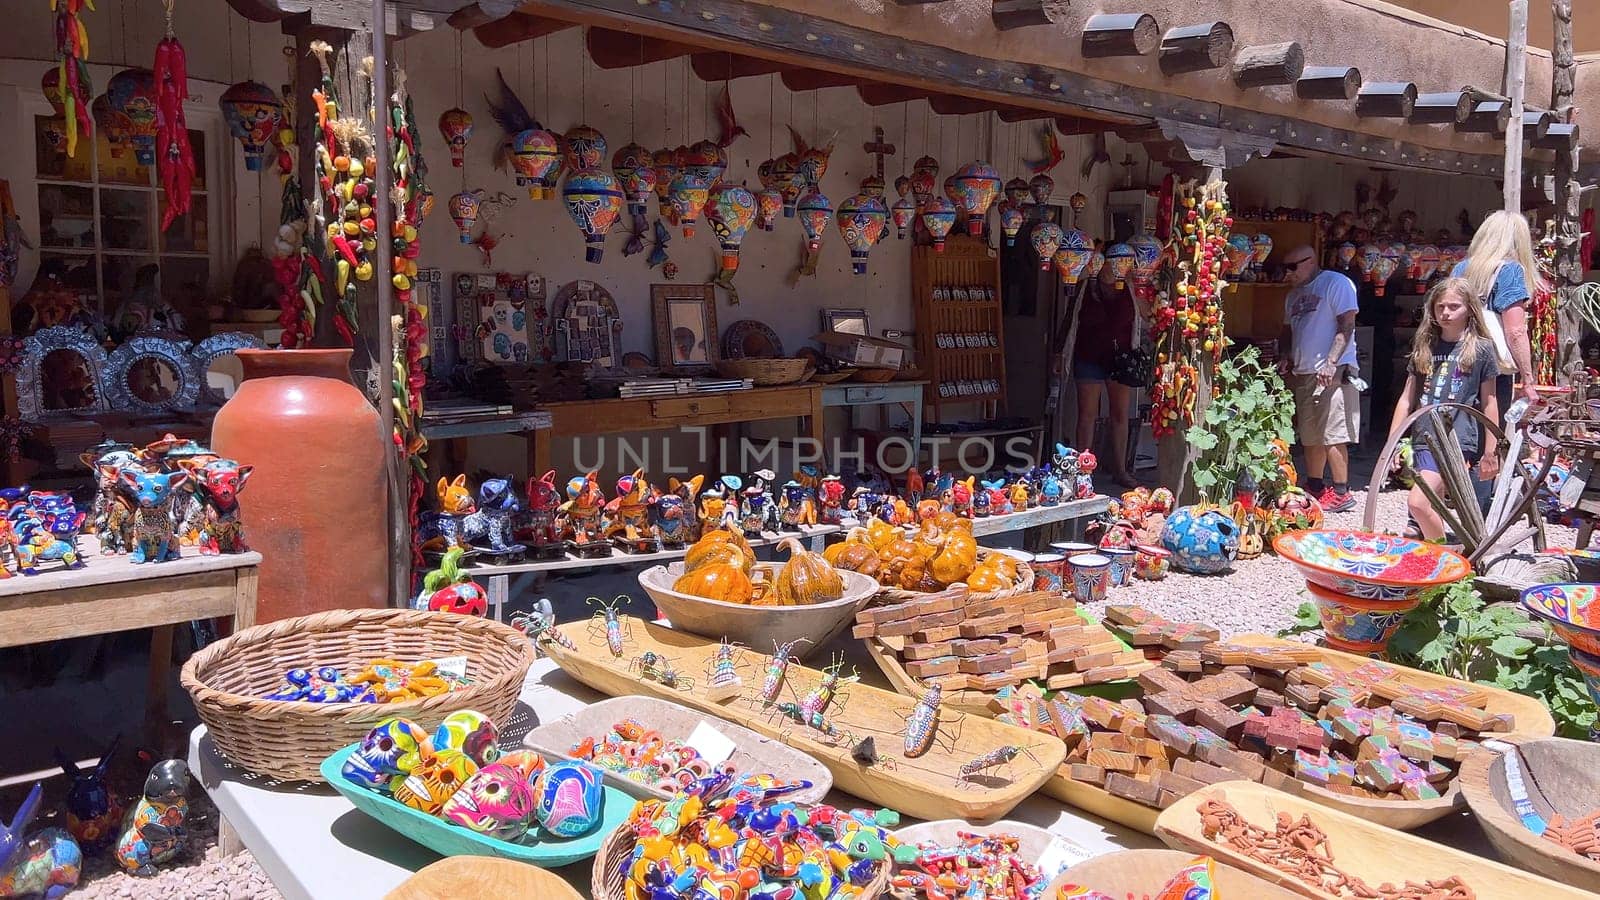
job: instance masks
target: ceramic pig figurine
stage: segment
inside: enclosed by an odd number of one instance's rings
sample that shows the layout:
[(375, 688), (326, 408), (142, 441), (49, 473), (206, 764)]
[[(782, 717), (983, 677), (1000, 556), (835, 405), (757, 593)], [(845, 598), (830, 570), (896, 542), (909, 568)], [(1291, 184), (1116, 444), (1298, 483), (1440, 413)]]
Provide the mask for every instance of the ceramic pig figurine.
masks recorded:
[(145, 783), (143, 795), (127, 815), (116, 851), (117, 861), (132, 874), (145, 877), (157, 875), (157, 866), (169, 861), (181, 850), (186, 839), (185, 826), (189, 772), (185, 763), (178, 759), (167, 759), (156, 764), (151, 770)]
[(237, 497), (253, 469), (252, 465), (241, 465), (230, 459), (217, 459), (207, 462), (185, 460), (181, 464), (189, 474), (197, 502), (192, 507), (182, 530), (199, 529), (197, 544), (201, 554), (209, 555), (241, 553), (249, 550), (244, 538)]
[(47, 900), (55, 900), (65, 895), (77, 885), (82, 865), (82, 853), (69, 833), (62, 828), (46, 828), (24, 837), (25, 831), (37, 810), (43, 786), (36, 784), (22, 804), (9, 826), (0, 823), (0, 898), (43, 896)]
[(93, 768), (86, 771), (80, 769), (60, 749), (56, 749), (56, 757), (63, 771), (72, 781), (65, 802), (68, 813), (67, 828), (82, 849), (92, 854), (108, 846), (115, 837), (122, 818), (123, 810), (114, 793), (108, 790), (105, 778), (107, 769), (115, 754), (120, 737), (114, 737)]
[(120, 474), (123, 484), (134, 496), (136, 503), (134, 515), (134, 540), (130, 561), (137, 564), (149, 562), (163, 562), (179, 558), (177, 528), (172, 509), (172, 494), (187, 481), (188, 475), (182, 472), (156, 473), (134, 469), (123, 469)]

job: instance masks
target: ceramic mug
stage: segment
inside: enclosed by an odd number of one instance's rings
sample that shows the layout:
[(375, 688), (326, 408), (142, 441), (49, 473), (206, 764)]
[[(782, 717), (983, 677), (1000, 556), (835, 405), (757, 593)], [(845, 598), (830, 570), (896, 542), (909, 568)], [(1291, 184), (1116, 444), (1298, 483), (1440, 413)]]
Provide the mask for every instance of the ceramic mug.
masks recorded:
[(1097, 553), (1097, 545), (1079, 541), (1062, 541), (1050, 543), (1051, 550), (1069, 559), (1076, 555)]
[(1031, 564), (1035, 577), (1034, 589), (1042, 591), (1062, 592), (1066, 589), (1067, 567), (1066, 557), (1058, 553), (1041, 553), (1035, 555)]
[(1135, 550), (1125, 548), (1102, 548), (1098, 553), (1109, 559), (1110, 585), (1115, 586), (1126, 586), (1131, 583), (1135, 564)]
[(1111, 560), (1102, 554), (1080, 554), (1069, 558), (1074, 598), (1078, 602), (1083, 603), (1104, 601), (1109, 585)]
[(1170, 552), (1160, 547), (1146, 544), (1135, 546), (1134, 575), (1141, 580), (1157, 581), (1166, 577), (1170, 567)]

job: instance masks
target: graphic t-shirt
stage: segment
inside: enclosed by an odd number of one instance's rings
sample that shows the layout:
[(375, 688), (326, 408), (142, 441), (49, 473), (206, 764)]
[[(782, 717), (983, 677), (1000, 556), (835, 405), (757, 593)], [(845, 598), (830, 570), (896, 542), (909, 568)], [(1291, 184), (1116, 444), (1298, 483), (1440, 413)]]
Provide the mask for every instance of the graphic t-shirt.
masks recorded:
[[(1498, 371), (1492, 344), (1485, 339), (1478, 342), (1477, 358), (1465, 364), (1460, 360), (1460, 343), (1436, 340), (1432, 349), (1432, 365), (1429, 373), (1417, 373), (1423, 384), (1417, 408), (1450, 402), (1477, 407), (1480, 401), (1480, 388), (1483, 381), (1495, 379)], [(1481, 427), (1475, 418), (1455, 410), (1441, 412), (1444, 419), (1451, 424), (1464, 455), (1470, 457), (1476, 456), (1482, 448)], [(1416, 426), (1421, 432), (1431, 431), (1426, 419), (1421, 419)]]
[[(1358, 310), (1355, 286), (1349, 278), (1337, 272), (1324, 270), (1305, 285), (1292, 289), (1285, 299), (1285, 321), (1289, 323), (1292, 334), (1292, 364), (1294, 374), (1313, 374), (1324, 365), (1337, 330), (1338, 315)], [(1357, 352), (1353, 333), (1338, 360), (1332, 361), (1337, 365), (1357, 366)]]

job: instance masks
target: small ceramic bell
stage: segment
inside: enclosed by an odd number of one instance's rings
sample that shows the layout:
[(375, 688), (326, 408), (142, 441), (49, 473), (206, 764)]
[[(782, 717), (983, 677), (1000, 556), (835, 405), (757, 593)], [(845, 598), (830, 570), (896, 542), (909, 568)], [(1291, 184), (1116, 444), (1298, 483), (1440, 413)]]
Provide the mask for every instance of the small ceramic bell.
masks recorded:
[(540, 827), (558, 837), (578, 837), (593, 831), (602, 820), (604, 799), (601, 777), (597, 771), (577, 761), (562, 761), (548, 765), (538, 779), (535, 789), (535, 815)]

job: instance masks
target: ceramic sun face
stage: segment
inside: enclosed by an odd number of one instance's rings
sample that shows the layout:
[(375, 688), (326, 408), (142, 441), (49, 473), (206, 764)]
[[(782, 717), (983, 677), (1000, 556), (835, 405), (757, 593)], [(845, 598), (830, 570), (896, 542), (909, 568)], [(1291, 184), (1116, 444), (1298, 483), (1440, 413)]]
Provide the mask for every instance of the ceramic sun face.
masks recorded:
[(438, 751), (421, 761), (411, 773), (397, 780), (393, 787), (393, 799), (430, 815), (438, 815), (445, 804), (479, 769), (474, 761), (458, 750)]
[(435, 731), (432, 740), (434, 750), (441, 753), (448, 750), (460, 751), (481, 767), (496, 761), (500, 754), (497, 743), (498, 733), (495, 724), (486, 716), (471, 709), (454, 713), (445, 718)]
[(519, 770), (500, 762), (487, 766), (474, 775), (444, 803), (441, 815), (447, 820), (482, 834), (504, 840), (515, 840), (525, 833), (534, 816), (534, 792)]
[(563, 761), (548, 766), (540, 777), (536, 789), (536, 818), (544, 829), (559, 837), (577, 837), (588, 833), (598, 825), (602, 818), (603, 796), (601, 777), (597, 771), (577, 762)]
[(388, 791), (391, 781), (411, 773), (429, 751), (428, 735), (424, 729), (410, 720), (402, 718), (390, 718), (382, 721), (369, 733), (360, 746), (346, 761), (341, 772), (345, 779), (372, 790)]

